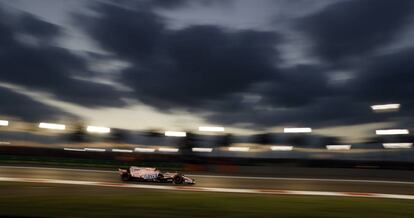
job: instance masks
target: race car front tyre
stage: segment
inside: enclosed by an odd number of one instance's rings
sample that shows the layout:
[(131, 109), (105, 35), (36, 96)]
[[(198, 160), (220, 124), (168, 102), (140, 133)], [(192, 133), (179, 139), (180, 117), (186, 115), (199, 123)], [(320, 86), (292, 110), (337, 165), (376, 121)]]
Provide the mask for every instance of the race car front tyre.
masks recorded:
[(121, 176), (121, 180), (124, 181), (129, 181), (130, 180), (130, 176), (129, 173), (123, 173)]
[(184, 178), (180, 175), (177, 175), (173, 177), (173, 183), (176, 184), (182, 184), (184, 182)]

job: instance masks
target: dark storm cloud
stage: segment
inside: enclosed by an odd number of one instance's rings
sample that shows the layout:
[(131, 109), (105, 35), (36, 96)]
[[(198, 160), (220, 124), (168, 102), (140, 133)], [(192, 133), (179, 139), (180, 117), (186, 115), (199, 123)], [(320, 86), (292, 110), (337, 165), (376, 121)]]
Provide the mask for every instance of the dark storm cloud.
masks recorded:
[(275, 77), (277, 72), (274, 66), (278, 59), (278, 54), (275, 48), (279, 38), (278, 34), (271, 32), (246, 30), (240, 31), (230, 31), (214, 26), (192, 26), (179, 30), (169, 30), (160, 16), (147, 11), (139, 11), (128, 10), (111, 5), (101, 5), (95, 8), (99, 14), (97, 18), (90, 17), (89, 19), (82, 17), (84, 28), (102, 47), (131, 62), (132, 66), (123, 73), (123, 82), (136, 90), (137, 97), (142, 101), (159, 108), (190, 107), (198, 107), (209, 101), (220, 99), (237, 92), (241, 92), (249, 88), (251, 84)]
[[(215, 113), (209, 117), (210, 120), (227, 124), (242, 124), (249, 123), (261, 127), (290, 124), (307, 125), (317, 127), (357, 124), (388, 121), (396, 122), (396, 128), (412, 127), (414, 112), (414, 105), (412, 84), (414, 84), (414, 63), (412, 59), (414, 55), (414, 47), (392, 53), (374, 56), (366, 60), (366, 64), (358, 70), (357, 76), (349, 81), (345, 86), (331, 87), (325, 83), (326, 81), (320, 73), (304, 68), (297, 70), (303, 73), (291, 76), (298, 84), (290, 86), (290, 80), (283, 79), (279, 88), (275, 83), (271, 92), (266, 92), (261, 96), (269, 98), (273, 97), (274, 102), (261, 102), (261, 107), (255, 108), (239, 105), (238, 110)], [(371, 112), (370, 104), (398, 103), (402, 104), (400, 112), (395, 113), (375, 113)], [(268, 109), (262, 105), (270, 107), (277, 106), (282, 106), (286, 109)], [(304, 72), (312, 72), (315, 78), (304, 76)], [(286, 96), (287, 100), (283, 101), (278, 100)], [(288, 92), (297, 88), (299, 92)], [(279, 91), (283, 88), (288, 91)]]
[(276, 80), (276, 79), (270, 81), (261, 93), (264, 98), (264, 101), (271, 104), (286, 107), (298, 107), (305, 106), (313, 102), (319, 98), (337, 95), (341, 92), (334, 87), (329, 86), (327, 76), (324, 69), (318, 66), (308, 65), (299, 65), (280, 72), (280, 79)]
[(140, 1), (133, 1), (136, 5), (143, 6), (152, 7), (171, 8), (179, 7), (184, 5), (188, 4), (189, 0), (171, 0), (167, 1), (163, 0), (142, 0)]
[(91, 7), (99, 13), (99, 17), (92, 17), (83, 15), (79, 15), (75, 18), (75, 22), (81, 26), (84, 30), (90, 34), (97, 43), (105, 49), (110, 51), (131, 62), (138, 61), (143, 58), (153, 55), (158, 46), (158, 45), (165, 30), (165, 26), (162, 18), (147, 10), (140, 11), (138, 12), (107, 4), (96, 4)]
[(46, 40), (51, 39), (58, 35), (61, 31), (59, 27), (55, 25), (38, 19), (32, 15), (28, 14), (22, 14), (18, 19), (16, 26), (19, 30), (20, 31), (33, 36), (37, 38), (41, 38)]
[[(207, 116), (208, 121), (220, 123), (224, 125), (235, 125), (255, 129), (264, 129), (268, 127), (281, 126), (307, 126), (315, 128), (342, 125), (350, 125), (384, 121), (395, 115), (387, 113), (377, 114), (373, 113), (367, 103), (354, 101), (353, 97), (343, 96), (335, 96), (333, 97), (319, 98), (306, 105), (300, 107), (278, 108), (267, 108), (262, 105), (261, 107), (252, 107), (252, 105), (239, 105), (238, 109), (217, 112)], [(278, 105), (268, 105), (269, 107)]]
[(166, 9), (173, 9), (187, 6), (191, 3), (201, 4), (205, 6), (209, 6), (210, 5), (219, 3), (222, 4), (227, 4), (232, 0), (137, 0), (117, 0), (115, 1), (109, 1), (109, 3), (117, 3), (118, 5), (127, 6), (131, 7), (145, 9), (143, 8), (150, 9), (155, 9), (159, 8)]
[[(401, 102), (405, 104), (412, 104), (407, 100), (413, 91), (405, 91), (414, 81), (408, 73), (414, 70), (409, 61), (413, 54), (409, 51), (382, 56), (375, 54), (376, 49), (391, 43), (395, 36), (407, 24), (411, 9), (411, 2), (406, 2), (368, 1), (345, 1), (328, 6), (321, 11), (299, 20), (301, 29), (314, 45), (314, 55), (323, 57), (325, 64), (302, 65), (286, 68), (280, 66), (279, 52), (276, 48), (282, 42), (280, 34), (272, 31), (231, 30), (212, 25), (195, 25), (173, 30), (168, 28), (164, 18), (150, 10), (127, 9), (113, 5), (99, 4), (92, 7), (98, 16), (78, 15), (75, 20), (101, 47), (120, 59), (127, 61), (132, 65), (122, 72), (121, 82), (134, 89), (136, 95), (139, 100), (158, 109), (171, 109), (182, 108), (194, 112), (200, 112), (208, 121), (230, 125), (237, 124), (244, 127), (258, 128), (290, 124), (306, 125), (317, 127), (388, 121), (393, 114), (373, 114), (369, 106), (373, 103)], [(359, 57), (364, 54), (367, 69), (361, 68), (362, 64), (346, 66), (354, 71), (356, 77), (340, 85), (333, 85), (330, 80), (331, 69), (341, 69), (340, 61)], [(244, 94), (258, 96), (257, 100), (246, 102)], [(384, 86), (394, 90), (393, 94), (385, 93)], [(396, 72), (393, 78), (389, 72)]]
[(50, 120), (59, 119), (65, 117), (75, 118), (76, 116), (62, 111), (56, 108), (43, 104), (32, 99), (24, 95), (16, 93), (0, 86), (0, 102), (2, 102), (0, 109), (0, 113), (2, 116), (6, 115), (20, 118), (27, 121), (37, 122), (43, 120)]
[(16, 38), (20, 36), (29, 36), (41, 41), (46, 42), (56, 37), (61, 31), (59, 27), (53, 24), (38, 19), (32, 15), (25, 13), (14, 14), (4, 9), (0, 3), (0, 30), (1, 34), (0, 38), (0, 42), (3, 47), (8, 46), (12, 47), (16, 42)]
[(406, 105), (412, 105), (413, 107), (414, 100), (412, 100), (414, 95), (414, 90), (412, 86), (414, 83), (414, 64), (413, 60), (414, 54), (414, 48), (409, 48), (394, 53), (376, 56), (371, 59), (369, 64), (368, 64), (360, 70), (359, 75), (354, 81), (350, 90), (353, 95), (362, 100), (367, 100), (375, 103), (378, 102), (400, 102)]
[(115, 91), (113, 87), (92, 82), (74, 79), (73, 76), (81, 76), (85, 77), (92, 76), (88, 69), (86, 61), (82, 57), (75, 54), (64, 48), (53, 46), (52, 40), (58, 39), (61, 28), (53, 24), (41, 20), (31, 15), (23, 13), (10, 14), (0, 8), (0, 52), (0, 69), (1, 67), (0, 81), (13, 84), (20, 85), (37, 90), (48, 92), (59, 99), (82, 105), (95, 107), (100, 106), (114, 106), (125, 105), (120, 99), (121, 94)]
[(113, 88), (109, 86), (86, 81), (79, 80), (71, 78), (71, 75), (79, 74), (80, 75), (87, 70), (85, 64), (82, 59), (73, 55), (64, 49), (56, 47), (28, 47), (17, 44), (4, 53), (0, 54), (0, 65), (5, 73), (0, 75), (0, 81), (21, 85), (41, 91), (49, 92), (59, 99), (86, 106), (117, 106), (122, 105), (119, 95)]
[(369, 54), (379, 47), (384, 46), (397, 36), (400, 30), (405, 27), (410, 17), (413, 13), (414, 2), (410, 0), (388, 1), (390, 0), (351, 0), (349, 1), (344, 1), (328, 6), (321, 11), (303, 18), (298, 21), (298, 29), (307, 35), (314, 43), (314, 52), (329, 61), (339, 61), (348, 58)]
[(250, 85), (274, 76), (275, 70), (272, 64), (277, 59), (275, 51), (272, 47), (277, 38), (273, 33), (249, 31), (230, 33), (213, 26), (195, 26), (178, 31), (175, 31), (166, 36), (164, 52), (149, 65), (128, 70), (125, 74), (125, 81), (137, 90), (138, 97), (147, 92), (145, 100), (150, 104), (167, 103), (164, 105), (191, 107), (202, 106), (206, 101), (222, 99), (228, 95), (248, 89)]
[(147, 2), (148, 2), (154, 6), (164, 8), (173, 8), (185, 6), (189, 4), (190, 2), (193, 3), (201, 4), (206, 6), (214, 4), (219, 4), (217, 3), (223, 4), (227, 4), (232, 0), (172, 0), (168, 1), (162, 0), (147, 0)]

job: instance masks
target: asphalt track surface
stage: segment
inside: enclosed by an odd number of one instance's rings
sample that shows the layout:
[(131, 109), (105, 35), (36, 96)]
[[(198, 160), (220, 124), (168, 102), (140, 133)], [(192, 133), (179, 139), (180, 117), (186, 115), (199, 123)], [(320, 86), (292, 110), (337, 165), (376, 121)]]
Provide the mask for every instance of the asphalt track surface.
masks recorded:
[[(209, 190), (220, 189), (224, 190), (229, 189), (235, 190), (239, 189), (260, 190), (282, 190), (336, 192), (359, 193), (378, 193), (387, 194), (414, 195), (414, 181), (411, 171), (367, 170), (350, 170), (336, 169), (334, 178), (329, 170), (334, 169), (326, 169), (327, 173), (323, 173), (324, 169), (317, 169), (313, 176), (310, 170), (305, 168), (302, 175), (297, 168), (292, 170), (297, 176), (290, 175), (288, 178), (284, 172), (283, 177), (260, 177), (240, 176), (218, 175), (205, 175), (187, 174), (192, 178), (196, 179), (197, 183), (194, 187), (204, 188)], [(48, 180), (77, 181), (85, 181), (115, 184), (124, 184), (120, 180), (119, 175), (117, 171), (92, 170), (80, 169), (54, 168), (34, 167), (9, 166), (0, 166), (0, 178), (7, 178), (44, 179)], [(130, 182), (127, 184), (135, 184), (157, 186), (175, 186), (171, 184), (141, 183)]]

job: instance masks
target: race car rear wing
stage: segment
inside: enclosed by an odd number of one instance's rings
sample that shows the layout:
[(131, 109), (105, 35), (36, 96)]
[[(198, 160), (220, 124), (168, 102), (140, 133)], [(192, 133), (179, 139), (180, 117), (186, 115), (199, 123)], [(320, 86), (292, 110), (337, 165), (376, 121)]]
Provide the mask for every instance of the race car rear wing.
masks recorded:
[(129, 168), (118, 168), (118, 172), (121, 174), (125, 173), (129, 173)]

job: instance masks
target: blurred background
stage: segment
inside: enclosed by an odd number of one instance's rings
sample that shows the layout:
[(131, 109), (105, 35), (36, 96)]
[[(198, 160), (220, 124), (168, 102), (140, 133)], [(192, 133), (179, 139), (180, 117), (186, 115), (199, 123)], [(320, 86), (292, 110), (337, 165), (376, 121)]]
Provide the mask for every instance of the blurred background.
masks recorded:
[(414, 165), (412, 143), (413, 139), (410, 133), (410, 129), (388, 129), (376, 130), (371, 136), (360, 142), (348, 143), (339, 137), (326, 136), (313, 133), (312, 128), (284, 128), (282, 132), (274, 132), (246, 135), (240, 135), (226, 132), (225, 127), (217, 126), (201, 126), (197, 129), (192, 131), (149, 130), (145, 131), (137, 131), (97, 126), (91, 126), (81, 123), (31, 123), (14, 120), (0, 120), (3, 124), (0, 129), (1, 157), (1, 163), (27, 163), (88, 166), (103, 167), (112, 167), (133, 165), (144, 166), (155, 166), (178, 170), (242, 174), (247, 173), (272, 174), (271, 166), (300, 167), (322, 167), (333, 168), (337, 167), (360, 168), (411, 169)]

